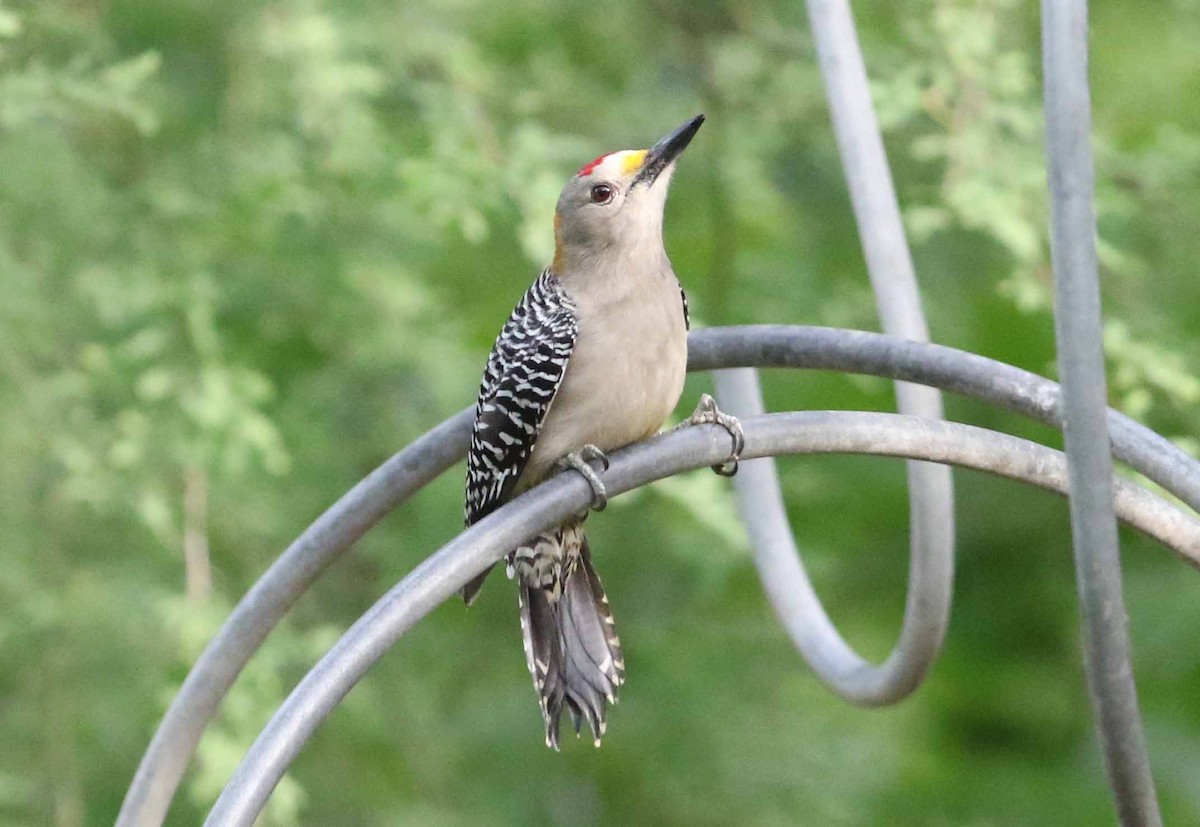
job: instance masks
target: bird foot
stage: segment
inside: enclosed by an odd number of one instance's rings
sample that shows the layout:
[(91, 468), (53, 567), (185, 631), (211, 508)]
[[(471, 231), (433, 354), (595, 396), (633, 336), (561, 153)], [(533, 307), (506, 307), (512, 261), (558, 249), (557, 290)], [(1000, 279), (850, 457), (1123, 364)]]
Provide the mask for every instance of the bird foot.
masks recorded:
[(719, 475), (729, 477), (736, 475), (740, 456), (745, 446), (744, 431), (738, 418), (720, 411), (713, 397), (706, 393), (701, 395), (699, 402), (692, 415), (677, 426), (677, 429), (705, 424), (715, 424), (729, 432), (733, 444), (731, 453), (724, 462), (711, 466), (713, 471)]
[(591, 508), (596, 511), (603, 511), (607, 504), (607, 489), (590, 463), (594, 461), (599, 463), (603, 471), (607, 471), (609, 467), (609, 461), (606, 455), (595, 445), (587, 444), (579, 451), (570, 453), (558, 461), (557, 466), (563, 470), (572, 469), (580, 473), (591, 486), (593, 494)]

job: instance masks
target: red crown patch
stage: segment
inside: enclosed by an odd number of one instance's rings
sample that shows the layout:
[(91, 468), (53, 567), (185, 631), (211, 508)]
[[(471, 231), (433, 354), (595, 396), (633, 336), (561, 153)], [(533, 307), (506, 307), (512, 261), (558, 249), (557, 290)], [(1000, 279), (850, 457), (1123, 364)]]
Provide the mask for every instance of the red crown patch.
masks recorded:
[(597, 166), (599, 166), (611, 153), (597, 157), (580, 169), (577, 175), (581, 177), (591, 174)]

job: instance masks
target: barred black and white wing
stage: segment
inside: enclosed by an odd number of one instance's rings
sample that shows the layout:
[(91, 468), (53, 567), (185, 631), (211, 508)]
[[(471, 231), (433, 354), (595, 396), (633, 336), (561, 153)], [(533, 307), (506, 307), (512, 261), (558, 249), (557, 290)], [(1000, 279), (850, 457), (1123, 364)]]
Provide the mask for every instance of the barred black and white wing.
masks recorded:
[[(467, 526), (486, 516), (509, 498), (533, 450), (539, 432), (564, 377), (579, 329), (575, 306), (554, 275), (548, 269), (539, 276), (514, 309), (495, 342), (481, 382), (467, 464), (465, 519)], [(464, 599), (470, 604), (487, 574), (483, 574), (464, 589)]]

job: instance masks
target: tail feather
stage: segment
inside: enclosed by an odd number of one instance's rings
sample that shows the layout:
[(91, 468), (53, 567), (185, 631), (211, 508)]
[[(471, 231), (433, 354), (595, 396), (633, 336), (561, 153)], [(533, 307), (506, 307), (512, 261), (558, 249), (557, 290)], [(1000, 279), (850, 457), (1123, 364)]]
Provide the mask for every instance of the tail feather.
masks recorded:
[(608, 600), (599, 577), (591, 561), (590, 549), (584, 536), (581, 552), (581, 569), (587, 577), (588, 586), (592, 596), (592, 601), (607, 643), (608, 653), (611, 657), (610, 668), (606, 671), (615, 687), (623, 684), (625, 667), (622, 648), (615, 630), (615, 623)]
[(521, 583), (519, 590), (522, 636), (527, 665), (534, 683), (543, 717), (546, 723), (546, 744), (558, 750), (558, 724), (565, 693), (565, 688), (558, 665), (562, 661), (561, 644), (555, 631), (557, 624), (552, 607), (544, 590)]
[(603, 588), (591, 562), (588, 547), (584, 538), (577, 565), (571, 566), (557, 599), (552, 591), (522, 583), (520, 590), (522, 628), (527, 662), (537, 691), (545, 723), (547, 745), (558, 749), (559, 724), (564, 703), (578, 735), (586, 719), (597, 747), (606, 729), (607, 704), (616, 702), (616, 689), (625, 679), (622, 653)]
[(462, 596), (465, 604), (468, 608), (473, 604), (495, 564), (493, 564), (480, 574), (467, 583), (462, 590)]

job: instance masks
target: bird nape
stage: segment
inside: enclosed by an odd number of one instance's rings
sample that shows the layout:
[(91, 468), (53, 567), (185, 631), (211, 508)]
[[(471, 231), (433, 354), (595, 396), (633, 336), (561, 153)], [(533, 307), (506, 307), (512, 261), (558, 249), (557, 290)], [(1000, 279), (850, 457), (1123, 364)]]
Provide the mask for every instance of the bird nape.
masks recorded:
[[(592, 462), (607, 470), (606, 453), (654, 435), (670, 415), (682, 393), (687, 357), (688, 303), (665, 251), (662, 232), (664, 206), (676, 161), (705, 119), (698, 114), (647, 150), (626, 150), (603, 155), (581, 168), (562, 190), (554, 219), (556, 255), (518, 302), (494, 343), (480, 386), (467, 465), (465, 519), (468, 526), (561, 469), (572, 469), (584, 475), (594, 491), (593, 508), (602, 510), (607, 496)], [(541, 533), (506, 554), (507, 574), (518, 581), (521, 626), (526, 657), (544, 720), (546, 745), (559, 748), (559, 720), (565, 707), (578, 734), (586, 719), (597, 747), (605, 731), (607, 710), (624, 678), (624, 662), (611, 611), (583, 530), (585, 512)], [(741, 448), (741, 427), (706, 398), (687, 424), (717, 423), (734, 437), (734, 450), (724, 471), (732, 474)], [(490, 568), (464, 587), (463, 597), (469, 606), (477, 596)]]

